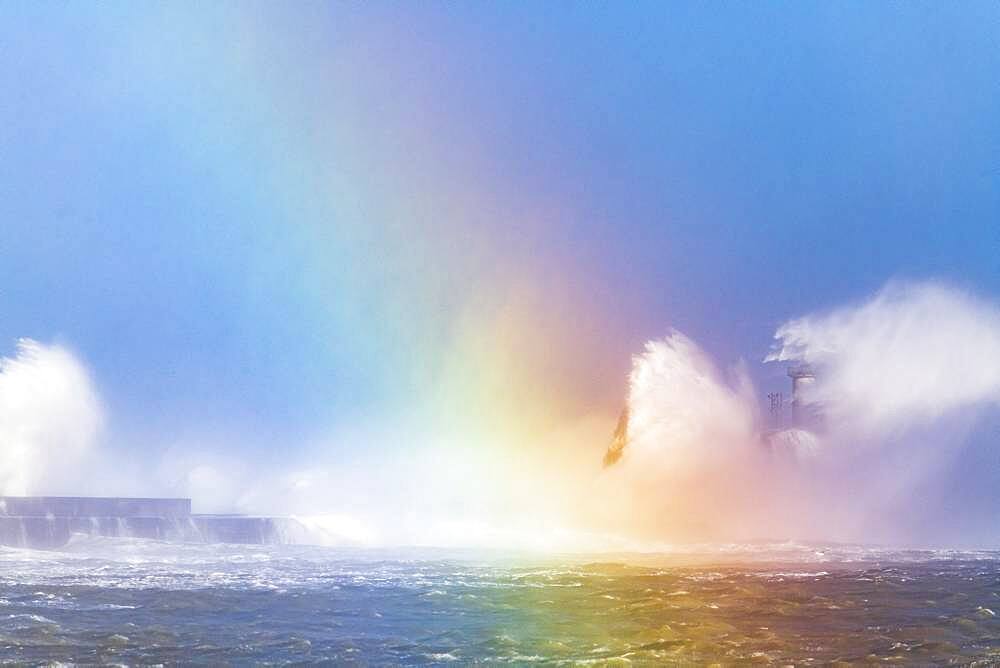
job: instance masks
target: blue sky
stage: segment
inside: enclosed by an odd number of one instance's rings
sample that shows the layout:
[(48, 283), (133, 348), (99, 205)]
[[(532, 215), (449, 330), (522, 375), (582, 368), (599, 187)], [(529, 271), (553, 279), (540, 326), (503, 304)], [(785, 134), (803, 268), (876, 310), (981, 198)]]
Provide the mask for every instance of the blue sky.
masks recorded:
[[(617, 411), (631, 354), (646, 340), (677, 326), (723, 360), (762, 358), (776, 326), (791, 316), (866, 296), (894, 277), (940, 277), (992, 299), (1000, 298), (1000, 14), (997, 4), (859, 3), (719, 3), (354, 5), (221, 3), (210, 7), (9, 3), (0, 8), (0, 222), (0, 345), (10, 353), (18, 336), (66, 343), (88, 364), (111, 414), (108, 443), (153, 451), (189, 432), (222, 434), (220, 441), (263, 455), (361, 415), (393, 415), (435, 378), (430, 361), (451, 354), (444, 335), (481, 296), (525, 289), (532, 301), (511, 327), (537, 329), (551, 349), (570, 349), (528, 373), (534, 393), (572, 397), (560, 411)], [(780, 381), (781, 370), (754, 369), (763, 387)]]

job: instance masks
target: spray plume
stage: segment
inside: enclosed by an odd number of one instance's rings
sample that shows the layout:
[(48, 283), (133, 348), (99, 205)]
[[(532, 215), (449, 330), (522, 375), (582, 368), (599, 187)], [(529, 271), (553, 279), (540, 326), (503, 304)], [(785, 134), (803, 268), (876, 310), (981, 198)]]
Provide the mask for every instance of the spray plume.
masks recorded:
[(803, 361), (821, 371), (822, 382), (812, 388), (814, 400), (824, 405), (826, 414), (842, 429), (848, 427), (855, 435), (880, 438), (898, 430), (932, 422), (963, 408), (1000, 401), (1000, 308), (953, 288), (937, 283), (905, 284), (891, 284), (863, 304), (790, 321), (780, 327), (775, 335), (777, 345), (766, 361)]
[(679, 332), (649, 344), (633, 361), (625, 416), (604, 459), (626, 508), (618, 510), (630, 517), (655, 516), (643, 529), (671, 537), (707, 539), (776, 536), (849, 540), (925, 540), (945, 520), (924, 505), (922, 525), (916, 529), (901, 520), (930, 482), (943, 477), (965, 441), (974, 417), (985, 407), (1000, 405), (1000, 308), (961, 291), (936, 282), (892, 283), (863, 303), (791, 320), (776, 330), (776, 345), (765, 361), (807, 364), (816, 370), (816, 380), (799, 398), (820, 410), (822, 424), (794, 425), (783, 430), (770, 430), (758, 419), (756, 394), (743, 371), (725, 380), (702, 350)]
[(0, 359), (0, 493), (17, 495), (78, 488), (79, 482), (74, 479), (75, 468), (86, 454), (91, 451), (102, 423), (102, 413), (98, 399), (86, 369), (68, 350), (59, 346), (48, 346), (29, 339), (21, 339), (14, 357)]

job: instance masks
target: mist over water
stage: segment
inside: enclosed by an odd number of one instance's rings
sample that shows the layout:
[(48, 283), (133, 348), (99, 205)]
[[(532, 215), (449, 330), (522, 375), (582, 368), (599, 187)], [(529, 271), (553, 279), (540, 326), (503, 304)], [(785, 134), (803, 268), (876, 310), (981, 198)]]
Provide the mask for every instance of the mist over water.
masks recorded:
[[(840, 541), (903, 545), (972, 547), (994, 545), (999, 528), (991, 512), (999, 488), (996, 435), (982, 432), (1000, 405), (1000, 308), (955, 287), (933, 282), (896, 282), (861, 302), (789, 320), (778, 328), (765, 363), (781, 374), (788, 364), (809, 364), (817, 377), (802, 395), (820, 419), (776, 426), (762, 408), (763, 390), (754, 386), (747, 364), (719, 365), (692, 339), (677, 331), (650, 343), (633, 359), (625, 417), (618, 427), (614, 465), (601, 469), (599, 449), (607, 434), (610, 416), (594, 415), (558, 426), (513, 450), (506, 435), (445, 434), (434, 425), (358, 423), (325, 439), (289, 446), (289, 456), (277, 467), (247, 459), (223, 441), (193, 441), (149, 452), (142, 466), (123, 466), (103, 443), (105, 416), (99, 394), (84, 363), (65, 347), (22, 339), (13, 355), (0, 361), (0, 492), (7, 494), (75, 494), (191, 496), (196, 512), (234, 512), (294, 516), (308, 527), (319, 544), (364, 546), (405, 544), (573, 551), (651, 549), (686, 542), (730, 543), (754, 539)], [(375, 455), (369, 445), (406, 442), (404, 450)]]
[[(776, 431), (759, 410), (760, 395), (741, 366), (724, 373), (694, 342), (678, 332), (651, 343), (633, 361), (627, 404), (629, 420), (620, 463), (610, 468), (605, 484), (616, 488), (621, 503), (616, 512), (645, 535), (689, 539), (733, 539), (763, 537), (932, 544), (942, 539), (978, 543), (991, 541), (991, 525), (965, 527), (963, 537), (947, 531), (957, 503), (948, 490), (982, 481), (949, 479), (979, 417), (1000, 405), (1000, 308), (950, 286), (932, 282), (892, 283), (864, 302), (791, 320), (778, 328), (768, 363), (808, 364), (816, 373), (816, 381), (804, 389), (801, 398), (819, 418)], [(976, 443), (972, 447), (997, 448), (997, 442)], [(982, 471), (981, 478), (995, 477), (994, 471)]]

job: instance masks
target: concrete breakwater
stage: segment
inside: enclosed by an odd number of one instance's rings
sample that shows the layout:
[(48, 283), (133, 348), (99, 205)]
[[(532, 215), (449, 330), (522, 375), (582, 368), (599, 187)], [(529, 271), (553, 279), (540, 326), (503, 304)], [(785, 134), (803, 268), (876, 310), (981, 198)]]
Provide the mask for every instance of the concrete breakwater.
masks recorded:
[(300, 542), (306, 532), (300, 523), (291, 518), (232, 515), (204, 515), (191, 513), (191, 499), (182, 498), (62, 497), (26, 497), (0, 496), (0, 545), (44, 549), (58, 548), (68, 543), (72, 535), (138, 538), (183, 542), (256, 544), (274, 544)]

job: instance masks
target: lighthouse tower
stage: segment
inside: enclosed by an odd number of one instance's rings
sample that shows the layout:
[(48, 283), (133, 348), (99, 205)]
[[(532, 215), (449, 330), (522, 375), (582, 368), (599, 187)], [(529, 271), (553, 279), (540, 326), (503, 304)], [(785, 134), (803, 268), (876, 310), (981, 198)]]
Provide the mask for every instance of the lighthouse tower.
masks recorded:
[(807, 364), (799, 364), (788, 368), (787, 373), (792, 381), (792, 418), (794, 423), (801, 426), (806, 426), (816, 418), (816, 408), (809, 396), (809, 389), (816, 381), (816, 374), (813, 368)]

